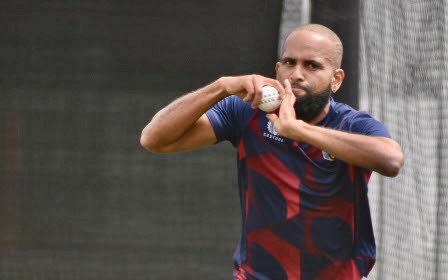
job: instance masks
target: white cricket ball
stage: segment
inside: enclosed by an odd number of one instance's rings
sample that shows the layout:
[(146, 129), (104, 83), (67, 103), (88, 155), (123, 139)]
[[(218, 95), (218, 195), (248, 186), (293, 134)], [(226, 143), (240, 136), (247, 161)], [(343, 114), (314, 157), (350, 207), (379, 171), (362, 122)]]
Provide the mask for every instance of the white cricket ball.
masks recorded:
[(264, 86), (262, 89), (262, 97), (259, 105), (258, 108), (263, 111), (268, 113), (273, 111), (277, 109), (280, 105), (282, 100), (276, 88), (275, 88), (271, 86)]

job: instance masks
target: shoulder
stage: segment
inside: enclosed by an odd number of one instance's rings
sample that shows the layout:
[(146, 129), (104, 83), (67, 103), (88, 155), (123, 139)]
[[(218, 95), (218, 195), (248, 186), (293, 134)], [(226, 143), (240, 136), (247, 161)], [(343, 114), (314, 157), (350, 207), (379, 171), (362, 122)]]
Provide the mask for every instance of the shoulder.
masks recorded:
[(251, 104), (246, 103), (240, 98), (234, 95), (231, 95), (227, 97), (218, 102), (214, 107), (219, 107), (226, 110), (232, 110), (236, 111), (240, 110), (244, 110), (247, 108), (251, 108), (250, 105)]
[(333, 119), (338, 122), (343, 123), (350, 123), (356, 121), (360, 119), (368, 119), (375, 120), (368, 112), (364, 111), (360, 111), (355, 109), (348, 105), (343, 103), (333, 102), (332, 107), (333, 112), (332, 119)]
[(206, 114), (215, 132), (218, 142), (225, 140), (231, 141), (233, 145), (236, 145), (243, 129), (248, 120), (251, 118), (255, 111), (250, 106), (250, 104), (243, 102), (238, 96), (231, 95), (218, 102), (206, 112)]
[(242, 99), (234, 95), (230, 95), (219, 102), (212, 108), (224, 111), (236, 118), (235, 119), (240, 121), (245, 120), (249, 118), (254, 114), (255, 110), (252, 109), (249, 103), (244, 102)]
[(381, 136), (390, 137), (389, 134), (383, 124), (370, 115), (367, 111), (359, 111), (353, 108), (346, 104), (342, 103), (334, 102), (333, 111), (333, 121), (335, 122), (335, 126), (342, 130), (357, 133), (369, 135)]
[(355, 118), (360, 112), (364, 112), (363, 111), (359, 111), (344, 103), (334, 102), (333, 104), (333, 108), (338, 117), (338, 118), (345, 119)]

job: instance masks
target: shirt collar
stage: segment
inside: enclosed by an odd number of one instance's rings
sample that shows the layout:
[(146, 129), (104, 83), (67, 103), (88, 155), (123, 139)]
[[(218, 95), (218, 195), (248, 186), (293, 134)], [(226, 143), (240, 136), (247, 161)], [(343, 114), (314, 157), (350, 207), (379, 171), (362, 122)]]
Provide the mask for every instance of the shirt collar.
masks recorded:
[(330, 103), (329, 110), (326, 116), (320, 122), (315, 125), (318, 126), (325, 126), (327, 125), (329, 121), (332, 117), (334, 113), (334, 108), (336, 104), (336, 103), (332, 97), (330, 97)]

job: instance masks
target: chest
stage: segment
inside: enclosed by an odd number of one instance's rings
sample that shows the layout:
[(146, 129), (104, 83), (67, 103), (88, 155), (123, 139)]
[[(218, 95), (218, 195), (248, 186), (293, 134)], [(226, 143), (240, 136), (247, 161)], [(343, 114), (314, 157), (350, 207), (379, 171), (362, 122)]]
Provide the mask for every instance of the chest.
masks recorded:
[(285, 170), (295, 175), (303, 185), (319, 185), (324, 188), (340, 185), (345, 183), (347, 164), (341, 161), (336, 159), (328, 153), (306, 143), (302, 143), (283, 137), (276, 132), (272, 123), (265, 118), (253, 119), (249, 124), (249, 128), (242, 134), (241, 140), (238, 146), (239, 159), (244, 160), (262, 167), (263, 170), (269, 170), (279, 177), (284, 176)]

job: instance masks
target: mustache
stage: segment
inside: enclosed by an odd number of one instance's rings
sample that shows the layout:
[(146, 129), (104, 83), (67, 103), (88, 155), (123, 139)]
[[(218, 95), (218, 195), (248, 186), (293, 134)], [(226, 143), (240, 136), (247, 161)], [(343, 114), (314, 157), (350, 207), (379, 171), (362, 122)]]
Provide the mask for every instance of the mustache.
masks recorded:
[(306, 86), (302, 85), (298, 83), (291, 83), (291, 88), (301, 89), (305, 91), (306, 92), (311, 92), (310, 88)]

